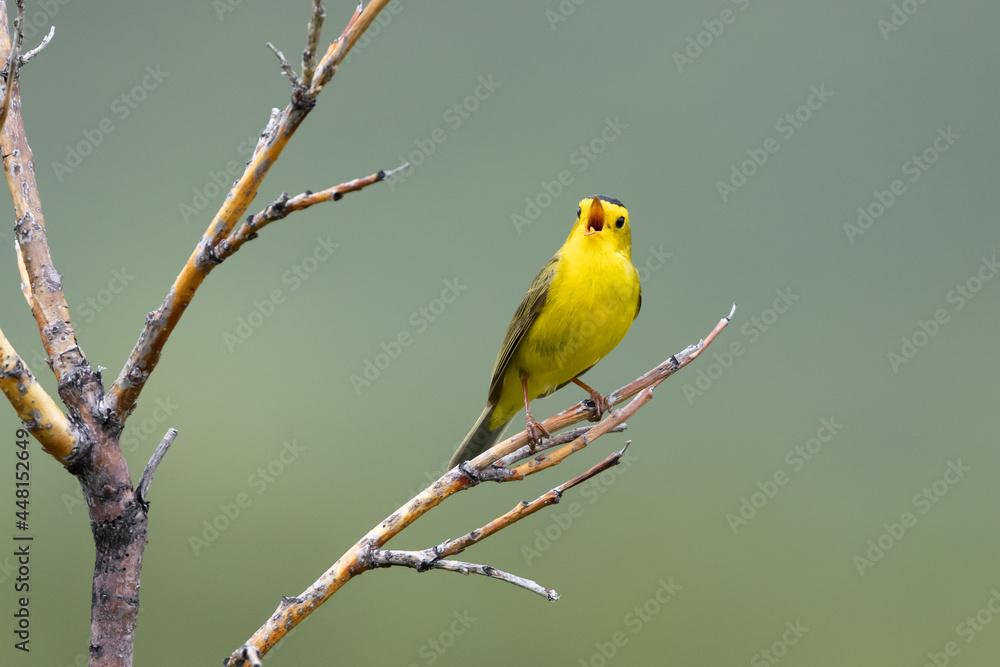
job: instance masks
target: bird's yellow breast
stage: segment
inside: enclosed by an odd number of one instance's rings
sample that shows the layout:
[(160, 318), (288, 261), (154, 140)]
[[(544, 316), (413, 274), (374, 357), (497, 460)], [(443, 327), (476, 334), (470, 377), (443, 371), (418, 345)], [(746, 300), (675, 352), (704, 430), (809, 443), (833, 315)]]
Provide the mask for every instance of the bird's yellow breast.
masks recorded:
[(495, 416), (497, 421), (511, 418), (523, 404), (520, 377), (527, 375), (530, 398), (548, 395), (594, 365), (614, 348), (626, 335), (637, 312), (640, 290), (638, 274), (629, 257), (618, 252), (605, 239), (579, 236), (563, 246), (545, 302), (538, 316), (519, 344), (505, 375), (503, 390)]

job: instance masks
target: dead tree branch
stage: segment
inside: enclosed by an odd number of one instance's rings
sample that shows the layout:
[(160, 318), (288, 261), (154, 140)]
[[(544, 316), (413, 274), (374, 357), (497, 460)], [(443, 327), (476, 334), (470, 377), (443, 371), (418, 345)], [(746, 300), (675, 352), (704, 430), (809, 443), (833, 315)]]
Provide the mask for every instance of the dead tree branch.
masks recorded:
[(285, 193), (258, 214), (249, 216), (223, 240), (217, 246), (217, 256), (220, 261), (227, 258), (238, 250), (246, 241), (254, 239), (262, 228), (271, 223), (282, 219), (293, 212), (303, 210), (319, 203), (330, 201), (338, 201), (347, 193), (359, 191), (370, 185), (380, 182), (406, 168), (409, 162), (389, 171), (381, 170), (369, 176), (352, 180), (316, 193), (308, 191), (291, 198)]
[(0, 388), (11, 404), (29, 432), (39, 441), (44, 450), (65, 464), (77, 441), (76, 434), (66, 416), (55, 402), (36, 380), (34, 376), (0, 330)]
[[(243, 174), (234, 185), (197, 246), (170, 288), (161, 306), (147, 316), (146, 323), (126, 364), (105, 397), (103, 404), (110, 421), (121, 425), (132, 410), (148, 378), (158, 363), (164, 345), (205, 278), (222, 261), (220, 244), (229, 237), (253, 200), (262, 181), (281, 154), (293, 134), (315, 105), (317, 96), (336, 71), (337, 66), (364, 31), (390, 0), (373, 0), (364, 10), (360, 5), (340, 37), (330, 46), (318, 65), (317, 73), (309, 88), (305, 89), (298, 78), (294, 78), (291, 103), (271, 120)], [(322, 12), (317, 12), (314, 5), (312, 24), (322, 20)], [(310, 25), (309, 40), (320, 27)]]
[(307, 89), (311, 86), (316, 66), (316, 56), (323, 23), (325, 18), (325, 11), (321, 0), (313, 0), (313, 15), (308, 25), (307, 34), (307, 45), (303, 52), (302, 65), (301, 84)]
[(423, 572), (435, 569), (459, 573), (464, 575), (475, 574), (485, 576), (512, 584), (541, 596), (550, 601), (559, 600), (559, 595), (554, 590), (546, 588), (531, 580), (498, 569), (491, 566), (453, 560), (446, 560), (426, 559), (423, 551), (387, 551), (373, 550), (369, 557), (372, 568), (399, 566), (411, 567), (419, 572)]
[[(0, 154), (14, 209), (15, 249), (24, 295), (38, 327), (65, 411), (45, 392), (4, 335), (0, 331), (0, 388), (35, 439), (79, 480), (87, 504), (96, 551), (91, 610), (90, 665), (131, 665), (139, 602), (138, 591), (147, 532), (146, 497), (154, 472), (177, 432), (169, 431), (134, 488), (118, 439), (146, 381), (158, 363), (163, 346), (207, 274), (254, 234), (248, 233), (225, 246), (267, 174), (302, 121), (316, 104), (316, 97), (335, 72), (337, 65), (389, 0), (374, 0), (354, 15), (341, 35), (317, 64), (314, 57), (305, 59), (312, 69), (304, 84), (287, 65), (293, 87), (289, 106), (273, 114), (247, 166), (169, 290), (160, 308), (147, 316), (139, 340), (114, 384), (105, 392), (100, 372), (93, 370), (78, 343), (63, 290), (62, 277), (53, 262), (34, 169), (34, 159), (26, 137), (21, 107), (19, 66), (34, 58), (54, 37), (51, 29), (38, 47), (22, 55), (24, 2), (17, 0), (18, 14), (12, 35), (8, 33), (7, 2), (0, 0), (0, 57), (5, 62), (3, 96), (0, 100)], [(308, 193), (295, 199), (285, 214), (356, 191), (385, 178), (385, 171), (352, 181), (314, 196)], [(319, 0), (313, 0), (312, 22), (306, 39), (315, 55), (324, 11)]]
[(20, 65), (24, 65), (36, 56), (47, 46), (54, 36), (55, 26), (51, 26), (49, 31), (38, 46), (19, 58)]
[(176, 429), (170, 428), (164, 436), (154, 452), (142, 474), (136, 487), (136, 496), (139, 503), (146, 509), (148, 508), (148, 490), (158, 466), (166, 454), (169, 448), (172, 444), (178, 433)]
[[(91, 369), (78, 344), (70, 320), (70, 312), (62, 290), (62, 275), (56, 270), (50, 252), (33, 164), (34, 159), (27, 140), (20, 108), (19, 77), (8, 74), (4, 92), (4, 108), (9, 110), (0, 137), (3, 156), (3, 168), (13, 202), (16, 220), (15, 229), (19, 264), (24, 266), (23, 282), (31, 296), (29, 304), (41, 335), (42, 342), (57, 382), (58, 392), (71, 414), (86, 420), (88, 399), (101, 392), (99, 379)], [(8, 69), (16, 69), (17, 58), (11, 59), (12, 51), (18, 50), (23, 34), (19, 29), (12, 44), (7, 28), (6, 3), (0, 5), (0, 51), (10, 64)]]
[(393, 565), (408, 566), (422, 573), (434, 568), (466, 574), (479, 574), (510, 583), (540, 595), (552, 602), (560, 598), (554, 590), (542, 586), (531, 580), (499, 570), (495, 567), (444, 559), (457, 554), (542, 509), (560, 502), (565, 491), (619, 464), (631, 441), (627, 441), (623, 449), (613, 453), (584, 473), (547, 492), (530, 503), (523, 501), (502, 516), (458, 539), (450, 540), (423, 551), (392, 551), (373, 549), (370, 557), (373, 567), (387, 567)]
[[(705, 339), (688, 347), (609, 396), (612, 405), (633, 398), (625, 408), (614, 410), (600, 423), (550, 455), (541, 456), (518, 468), (502, 468), (492, 464), (528, 445), (528, 433), (523, 431), (501, 442), (474, 459), (453, 468), (398, 509), (366, 534), (299, 596), (283, 598), (277, 609), (253, 635), (223, 662), (230, 667), (246, 665), (244, 654), (251, 647), (262, 657), (294, 627), (355, 577), (375, 567), (372, 555), (379, 553), (386, 543), (425, 514), (452, 496), (485, 480), (512, 481), (557, 464), (603, 435), (621, 426), (626, 419), (651, 400), (653, 388), (697, 358), (728, 324), (735, 310), (735, 304), (728, 316), (722, 319)], [(551, 433), (588, 419), (594, 411), (584, 400), (541, 423)], [(480, 530), (492, 534), (554, 501), (546, 499), (547, 494), (529, 505), (530, 511), (520, 505)], [(454, 543), (459, 551), (482, 539), (482, 533), (474, 531)], [(567, 483), (566, 489), (584, 480), (589, 472)], [(611, 465), (607, 460), (598, 466)]]

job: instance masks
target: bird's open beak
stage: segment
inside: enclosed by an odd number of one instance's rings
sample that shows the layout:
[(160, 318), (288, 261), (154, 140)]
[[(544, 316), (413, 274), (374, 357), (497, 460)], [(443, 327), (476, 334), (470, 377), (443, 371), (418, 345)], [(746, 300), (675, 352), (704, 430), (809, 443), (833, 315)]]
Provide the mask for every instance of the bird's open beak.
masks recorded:
[(594, 196), (589, 209), (585, 235), (590, 235), (603, 230), (605, 223), (605, 214), (599, 198)]

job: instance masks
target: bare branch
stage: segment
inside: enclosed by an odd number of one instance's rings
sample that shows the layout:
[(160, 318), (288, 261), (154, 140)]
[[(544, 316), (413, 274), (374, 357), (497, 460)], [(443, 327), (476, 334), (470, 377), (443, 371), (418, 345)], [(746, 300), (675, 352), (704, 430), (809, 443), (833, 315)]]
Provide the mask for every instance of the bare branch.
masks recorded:
[[(613, 422), (621, 423), (652, 398), (652, 390), (663, 381), (696, 359), (730, 322), (736, 308), (735, 302), (729, 315), (721, 320), (705, 339), (675, 355), (631, 383), (613, 393), (607, 397), (610, 405), (615, 405), (632, 396), (636, 397), (626, 408), (614, 411), (588, 434), (560, 448), (551, 454), (541, 456), (510, 470), (517, 476), (525, 476), (536, 473), (558, 464), (567, 457), (583, 448), (598, 435), (602, 434), (602, 427)], [(470, 463), (477, 463), (490, 452), (485, 452)], [(548, 429), (548, 422), (543, 425)]]
[(313, 0), (313, 13), (308, 25), (307, 36), (307, 45), (303, 53), (301, 85), (307, 89), (311, 86), (316, 66), (316, 56), (322, 27), (325, 17), (325, 11), (321, 0)]
[(543, 597), (550, 601), (559, 600), (559, 595), (555, 590), (544, 587), (531, 580), (489, 566), (454, 560), (437, 560), (429, 562), (424, 562), (424, 552), (404, 551), (389, 551), (373, 550), (371, 557), (373, 567), (379, 567), (402, 566), (414, 568), (420, 573), (432, 569), (437, 569), (454, 572), (466, 575), (475, 574), (486, 576), (513, 584)]
[(292, 84), (293, 88), (298, 89), (302, 88), (301, 82), (289, 63), (284, 56), (271, 42), (267, 42), (266, 45), (276, 56), (279, 60), (281, 68)]
[(38, 383), (30, 370), (18, 355), (1, 330), (0, 333), (0, 388), (11, 404), (29, 432), (39, 441), (43, 449), (65, 465), (77, 442), (77, 436), (66, 416), (55, 402)]
[[(544, 440), (536, 448), (529, 444), (504, 457), (493, 463), (493, 467), (505, 468), (525, 458), (538, 455), (542, 452), (573, 441), (582, 436), (586, 435), (593, 427), (588, 426), (567, 430)], [(627, 430), (627, 423), (623, 422), (608, 431), (608, 433), (618, 433)], [(488, 468), (481, 472), (488, 471)]]
[(454, 540), (449, 540), (428, 550), (423, 552), (428, 561), (435, 561), (459, 553), (547, 506), (559, 503), (565, 491), (619, 464), (621, 458), (629, 446), (630, 440), (621, 450), (613, 453), (592, 468), (544, 494), (531, 502), (521, 502), (513, 509), (482, 527)]
[[(298, 597), (283, 598), (277, 609), (243, 646), (255, 646), (263, 656), (293, 628), (352, 579), (372, 568), (369, 557), (373, 550), (380, 549), (396, 535), (448, 498), (461, 491), (476, 485), (484, 478), (494, 478), (504, 471), (510, 474), (503, 477), (522, 477), (529, 472), (492, 467), (492, 463), (517, 451), (528, 443), (527, 431), (522, 431), (473, 459), (453, 468), (398, 509), (365, 535)], [(625, 419), (649, 401), (654, 387), (698, 356), (729, 323), (732, 313), (723, 319), (704, 340), (671, 357), (633, 382), (613, 393), (613, 404), (636, 396), (626, 408), (613, 411), (602, 422), (546, 458), (545, 467), (549, 467), (624, 423)], [(593, 414), (593, 409), (582, 402), (546, 420), (543, 424), (550, 433), (587, 419)], [(519, 505), (498, 520), (511, 522), (558, 500), (555, 489), (532, 503)], [(228, 664), (236, 666), (245, 664), (238, 649), (230, 657)], [(567, 485), (577, 485), (590, 471), (583, 476), (569, 481)], [(559, 454), (569, 447), (569, 453)], [(490, 528), (494, 533), (501, 528)], [(538, 462), (534, 459), (528, 465)]]
[(314, 98), (334, 75), (338, 66), (358, 40), (390, 0), (372, 0), (365, 9), (360, 2), (353, 17), (348, 23), (340, 37), (332, 43), (319, 64), (308, 94)]
[(239, 249), (246, 241), (254, 239), (262, 228), (273, 222), (283, 219), (292, 212), (303, 210), (316, 204), (328, 201), (338, 201), (347, 193), (359, 191), (370, 185), (383, 181), (408, 166), (409, 162), (389, 171), (381, 170), (369, 176), (352, 180), (316, 193), (308, 191), (291, 198), (285, 193), (261, 212), (250, 216), (225, 239), (219, 243), (216, 255), (219, 261), (225, 260)]
[[(60, 396), (68, 408), (87, 415), (92, 414), (85, 406), (96, 404), (102, 389), (77, 342), (70, 320), (70, 312), (62, 288), (62, 276), (56, 269), (50, 252), (34, 168), (34, 159), (25, 134), (19, 95), (19, 78), (16, 74), (18, 59), (8, 57), (8, 74), (4, 92), (5, 107), (8, 111), (0, 136), (0, 152), (3, 156), (3, 168), (13, 202), (16, 219), (15, 230), (19, 263), (23, 265), (22, 282), (27, 284), (32, 297), (29, 303), (41, 336), (41, 340), (56, 378)], [(0, 53), (8, 54), (19, 49), (22, 33), (19, 28), (13, 45), (7, 31), (5, 5), (0, 15)], [(19, 1), (19, 13), (24, 5)]]
[(559, 597), (554, 590), (545, 588), (530, 580), (497, 570), (489, 566), (475, 565), (459, 561), (449, 561), (443, 559), (457, 554), (544, 508), (559, 503), (564, 492), (618, 464), (631, 442), (629, 440), (621, 450), (613, 453), (587, 471), (544, 494), (531, 503), (521, 502), (513, 509), (482, 527), (454, 540), (449, 540), (425, 551), (380, 551), (374, 548), (372, 557), (375, 568), (384, 565), (402, 565), (414, 568), (419, 572), (435, 569), (481, 574), (506, 581), (536, 593), (552, 601)]
[(36, 56), (47, 46), (54, 36), (55, 26), (51, 26), (49, 31), (40, 44), (35, 48), (29, 51), (24, 55), (19, 58), (20, 65), (24, 65)]
[(157, 468), (178, 434), (177, 430), (173, 428), (169, 428), (154, 452), (143, 472), (136, 487), (136, 497), (138, 502), (146, 509), (148, 509), (147, 493)]
[[(260, 184), (279, 157), (292, 136), (314, 106), (316, 97), (322, 88), (314, 78), (310, 91), (295, 90), (289, 105), (270, 121), (242, 175), (229, 192), (223, 204), (167, 293), (160, 307), (147, 315), (146, 321), (130, 356), (102, 402), (102, 411), (109, 422), (121, 426), (134, 408), (139, 395), (160, 359), (163, 347), (204, 280), (219, 262), (220, 244), (230, 235), (255, 197)], [(345, 54), (390, 0), (374, 0), (360, 14), (356, 14), (345, 30), (347, 37), (343, 50)], [(331, 70), (324, 81), (324, 85), (332, 75)]]

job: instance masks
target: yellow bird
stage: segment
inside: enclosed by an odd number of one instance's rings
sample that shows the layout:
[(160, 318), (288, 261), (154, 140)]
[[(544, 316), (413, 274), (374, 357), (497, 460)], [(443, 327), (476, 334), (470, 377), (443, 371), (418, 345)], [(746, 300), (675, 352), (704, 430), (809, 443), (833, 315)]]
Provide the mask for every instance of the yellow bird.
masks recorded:
[(594, 420), (611, 407), (604, 396), (579, 380), (579, 376), (594, 366), (623, 339), (640, 310), (641, 290), (638, 273), (631, 260), (631, 236), (628, 211), (619, 200), (597, 195), (580, 201), (575, 223), (565, 243), (535, 277), (509, 326), (494, 368), (486, 407), (452, 458), (449, 468), (475, 457), (499, 441), (507, 426), (523, 405), (526, 413), (525, 422), (531, 440), (535, 443), (548, 434), (530, 412), (529, 401), (550, 394), (572, 381), (588, 392), (596, 406)]

